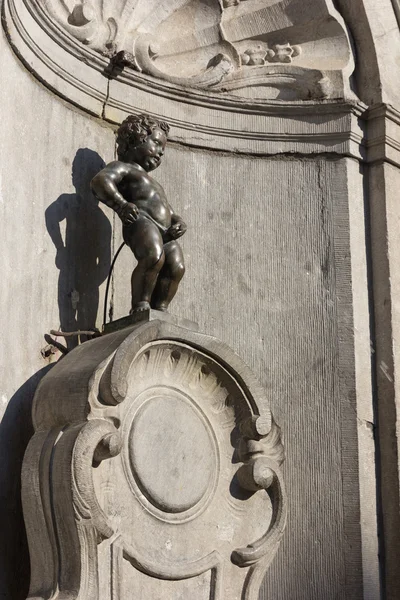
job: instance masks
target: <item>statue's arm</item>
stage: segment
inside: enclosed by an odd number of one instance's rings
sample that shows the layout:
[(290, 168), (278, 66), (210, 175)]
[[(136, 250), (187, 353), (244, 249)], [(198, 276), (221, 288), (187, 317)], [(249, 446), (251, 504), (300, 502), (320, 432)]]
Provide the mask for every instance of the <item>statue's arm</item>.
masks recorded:
[(171, 207), (171, 223), (174, 224), (179, 222), (183, 222), (183, 219), (178, 214), (174, 213), (173, 209)]
[(52, 241), (57, 251), (64, 249), (64, 241), (61, 233), (60, 222), (66, 218), (65, 210), (63, 207), (63, 197), (61, 196), (57, 201), (53, 203), (46, 209), (45, 213), (45, 217), (46, 227)]
[(137, 218), (138, 212), (135, 205), (126, 201), (118, 189), (118, 185), (129, 172), (129, 166), (119, 161), (114, 161), (108, 165), (93, 178), (91, 182), (91, 188), (93, 193), (97, 199), (116, 211), (124, 223), (128, 224), (132, 222)]

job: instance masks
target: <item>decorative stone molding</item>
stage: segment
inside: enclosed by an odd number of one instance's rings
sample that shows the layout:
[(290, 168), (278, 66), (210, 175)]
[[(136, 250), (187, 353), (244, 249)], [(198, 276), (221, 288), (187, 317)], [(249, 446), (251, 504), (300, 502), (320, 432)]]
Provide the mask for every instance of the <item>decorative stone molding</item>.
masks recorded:
[(388, 162), (400, 168), (400, 112), (390, 106), (384, 104), (380, 104), (369, 109), (365, 116), (368, 121), (368, 134), (366, 142), (367, 158), (368, 163), (384, 162)]
[(280, 468), (284, 456), (279, 427), (273, 422), (263, 391), (238, 357), (219, 341), (176, 325), (173, 319), (152, 313), (149, 320), (88, 342), (71, 352), (44, 378), (35, 396), (33, 414), (35, 432), (25, 456), (23, 471), (23, 502), (31, 559), (30, 598), (124, 599), (130, 597), (189, 597), (194, 600), (232, 598), (257, 599), (260, 583), (278, 548), (286, 522), (286, 498)]
[(391, 0), (394, 10), (399, 26), (400, 28), (400, 0)]
[[(11, 44), (30, 70), (44, 83), (61, 96), (94, 114), (118, 124), (127, 114), (145, 110), (165, 119), (172, 124), (172, 138), (190, 145), (204, 145), (226, 150), (269, 154), (271, 145), (254, 141), (262, 132), (253, 115), (283, 114), (295, 105), (298, 112), (309, 107), (335, 105), (346, 100), (358, 102), (348, 83), (354, 64), (345, 24), (330, 0), (312, 0), (305, 5), (302, 0), (244, 0), (238, 3), (196, 0), (165, 0), (161, 2), (135, 0), (105, 3), (99, 1), (48, 0), (44, 3), (31, 0), (4, 0), (3, 21)], [(109, 62), (119, 51), (132, 58), (113, 71)], [(241, 138), (253, 139), (253, 148)], [(264, 127), (267, 133), (271, 130), (268, 122)], [(277, 138), (275, 148), (281, 147)]]
[[(139, 0), (125, 0), (121, 2), (105, 3), (101, 0), (48, 0), (41, 9), (35, 7), (38, 3), (28, 0), (23, 1), (40, 15), (40, 10), (73, 38), (90, 48), (108, 56), (124, 50), (137, 56), (137, 70), (185, 87), (205, 89), (214, 87), (219, 91), (225, 91), (225, 82), (231, 91), (254, 86), (286, 88), (284, 77), (278, 86), (274, 71), (271, 81), (269, 69), (264, 69), (256, 74), (257, 85), (253, 79), (235, 85), (241, 78), (241, 66), (240, 56), (254, 41), (265, 42), (271, 40), (273, 48), (269, 51), (274, 63), (289, 63), (301, 53), (293, 50), (289, 43), (301, 39), (306, 49), (300, 70), (317, 69), (319, 79), (329, 78), (328, 71), (339, 71), (347, 66), (350, 59), (350, 48), (344, 26), (330, 13), (326, 2), (314, 0), (306, 6), (298, 0), (279, 0), (275, 3), (268, 0), (248, 0), (242, 4), (226, 2), (198, 0), (147, 0), (145, 4)], [(303, 92), (317, 98), (324, 95), (325, 91), (311, 90), (305, 85)], [(329, 91), (339, 97), (344, 93), (333, 87)], [(334, 44), (334, 55), (329, 47)], [(254, 67), (262, 66), (255, 62)]]

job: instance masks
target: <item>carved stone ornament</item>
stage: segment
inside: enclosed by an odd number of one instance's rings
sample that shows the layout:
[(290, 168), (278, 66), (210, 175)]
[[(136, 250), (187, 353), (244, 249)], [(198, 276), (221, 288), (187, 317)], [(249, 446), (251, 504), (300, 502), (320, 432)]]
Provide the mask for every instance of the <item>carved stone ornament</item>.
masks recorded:
[[(31, 72), (52, 89), (76, 104), (113, 122), (120, 122), (129, 114), (146, 111), (154, 104), (153, 115), (165, 118), (172, 126), (202, 129), (193, 122), (192, 104), (196, 104), (198, 113), (207, 109), (211, 112), (204, 117), (206, 123), (214, 122), (216, 109), (245, 115), (249, 110), (262, 113), (271, 110), (271, 105), (298, 102), (309, 103), (356, 99), (349, 84), (354, 65), (350, 42), (344, 21), (330, 0), (235, 0), (99, 0), (4, 0), (4, 22), (10, 42)], [(253, 132), (254, 120), (241, 115), (242, 131)], [(187, 102), (189, 119), (182, 115), (182, 105)], [(228, 117), (221, 115), (221, 124)]]
[[(258, 87), (295, 88), (298, 95), (304, 99), (311, 97), (318, 98), (329, 96), (324, 84), (321, 88), (320, 81), (329, 76), (325, 71), (332, 71), (332, 78), (348, 63), (350, 54), (346, 34), (339, 22), (331, 18), (323, 2), (319, 2), (315, 13), (309, 13), (313, 3), (305, 5), (303, 0), (247, 0), (241, 3), (213, 0), (128, 0), (106, 3), (101, 0), (48, 0), (45, 4), (47, 14), (69, 34), (90, 48), (110, 57), (120, 51), (129, 51), (136, 59), (134, 66), (137, 70), (178, 85), (202, 89), (212, 88), (220, 92), (232, 91), (240, 95), (242, 89)], [(256, 42), (265, 47), (265, 61), (243, 61), (243, 56), (250, 52)], [(294, 70), (283, 65), (293, 63), (299, 68)], [(242, 69), (243, 65), (255, 67), (252, 71)], [(269, 66), (271, 62), (282, 65), (278, 68)], [(291, 46), (295, 41), (302, 45)]]
[(266, 406), (266, 396), (242, 361), (221, 342), (178, 325), (173, 317), (153, 312), (144, 321), (83, 344), (60, 361), (43, 380), (35, 396), (33, 414), (35, 433), (26, 452), (23, 469), (23, 503), (31, 560), (30, 598), (43, 599), (121, 600), (127, 598), (157, 598), (203, 600), (257, 600), (261, 581), (278, 548), (286, 522), (286, 499), (280, 468), (284, 456), (280, 432)]

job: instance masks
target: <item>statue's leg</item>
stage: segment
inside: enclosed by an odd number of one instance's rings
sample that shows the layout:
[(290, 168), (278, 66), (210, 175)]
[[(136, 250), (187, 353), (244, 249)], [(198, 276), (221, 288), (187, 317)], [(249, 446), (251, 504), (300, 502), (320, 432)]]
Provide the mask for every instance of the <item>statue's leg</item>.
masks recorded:
[(154, 291), (152, 298), (152, 307), (158, 310), (166, 311), (171, 301), (177, 292), (178, 286), (184, 274), (185, 270), (183, 253), (181, 248), (177, 241), (171, 241), (164, 245), (165, 260), (164, 265), (161, 270)]
[(157, 277), (164, 264), (165, 257), (162, 238), (156, 225), (144, 217), (139, 217), (134, 223), (124, 228), (124, 240), (131, 248), (138, 263), (132, 274), (131, 282), (132, 296), (132, 311), (138, 311), (150, 308), (150, 301), (157, 279)]

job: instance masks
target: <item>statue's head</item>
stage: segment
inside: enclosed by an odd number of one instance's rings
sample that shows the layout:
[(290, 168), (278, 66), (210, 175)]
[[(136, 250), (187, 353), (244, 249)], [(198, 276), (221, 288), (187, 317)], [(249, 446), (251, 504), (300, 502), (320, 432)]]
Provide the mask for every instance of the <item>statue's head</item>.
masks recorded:
[(105, 164), (103, 159), (93, 150), (86, 148), (79, 148), (77, 151), (72, 164), (72, 181), (78, 195), (85, 196), (92, 199), (92, 195), (90, 191), (90, 182), (96, 174), (104, 168)]
[(157, 120), (147, 115), (129, 115), (122, 123), (117, 132), (117, 150), (119, 160), (126, 162), (134, 162), (138, 164), (147, 171), (153, 170), (159, 166), (167, 142), (167, 138), (169, 131), (169, 126), (166, 122)]

